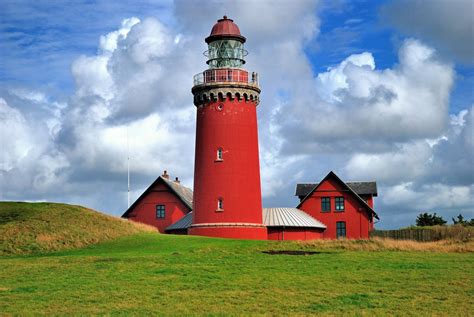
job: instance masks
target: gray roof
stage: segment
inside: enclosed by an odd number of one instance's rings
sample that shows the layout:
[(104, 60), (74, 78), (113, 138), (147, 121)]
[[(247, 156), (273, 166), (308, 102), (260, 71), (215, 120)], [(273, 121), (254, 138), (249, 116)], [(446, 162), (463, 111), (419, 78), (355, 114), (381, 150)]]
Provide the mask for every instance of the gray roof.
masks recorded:
[(174, 181), (164, 178), (160, 176), (172, 189), (191, 210), (192, 210), (193, 204), (193, 191), (190, 189)]
[[(303, 211), (296, 208), (263, 208), (262, 214), (263, 218), (263, 224), (268, 227), (305, 227), (326, 228), (326, 226)], [(167, 227), (164, 231), (181, 230), (188, 229), (192, 223), (192, 213), (191, 211), (175, 223)]]
[(263, 222), (265, 226), (270, 227), (307, 227), (326, 228), (326, 226), (308, 214), (303, 211), (296, 208), (263, 208)]
[[(377, 186), (375, 180), (370, 182), (345, 182), (353, 191), (359, 195), (370, 195), (377, 196)], [(304, 197), (308, 195), (319, 183), (300, 183), (302, 184), (297, 184), (296, 189), (295, 196)]]
[(191, 226), (192, 222), (192, 212), (190, 212), (188, 213), (175, 223), (169, 226), (164, 230), (166, 231), (179, 230), (183, 230), (188, 228)]

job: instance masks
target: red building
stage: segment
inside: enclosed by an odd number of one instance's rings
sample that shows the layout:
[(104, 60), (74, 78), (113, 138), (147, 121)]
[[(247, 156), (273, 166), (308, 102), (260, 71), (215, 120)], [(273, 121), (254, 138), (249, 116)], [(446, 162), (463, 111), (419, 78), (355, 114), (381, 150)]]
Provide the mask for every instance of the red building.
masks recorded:
[(327, 228), (323, 234), (323, 238), (328, 239), (333, 239), (342, 237), (352, 239), (365, 239), (369, 238), (369, 232), (373, 230), (374, 222), (374, 218), (378, 220), (378, 216), (373, 209), (373, 197), (377, 196), (376, 182), (343, 182), (332, 170), (320, 183), (312, 184), (297, 184), (295, 195), (300, 198), (300, 202), (297, 207), (325, 224)]
[(182, 218), (192, 210), (192, 200), (193, 194), (192, 190), (186, 187), (182, 186), (177, 178), (173, 181), (169, 180), (169, 176), (165, 170), (163, 175), (158, 177), (143, 193), (128, 209), (122, 216), (131, 220), (151, 225), (155, 227), (163, 234), (166, 228)]
[(225, 16), (213, 26), (211, 33), (205, 40), (209, 49), (204, 53), (208, 58), (208, 69), (194, 77), (194, 86), (192, 90), (194, 97), (194, 104), (197, 108), (194, 183), (194, 208), (192, 224), (188, 234), (218, 237), (253, 239), (266, 239), (267, 231), (262, 222), (262, 205), (261, 198), (257, 119), (257, 108), (260, 90), (255, 72), (250, 75), (243, 67), (247, 53), (244, 46), (246, 39), (240, 32), (239, 27), (230, 19)]

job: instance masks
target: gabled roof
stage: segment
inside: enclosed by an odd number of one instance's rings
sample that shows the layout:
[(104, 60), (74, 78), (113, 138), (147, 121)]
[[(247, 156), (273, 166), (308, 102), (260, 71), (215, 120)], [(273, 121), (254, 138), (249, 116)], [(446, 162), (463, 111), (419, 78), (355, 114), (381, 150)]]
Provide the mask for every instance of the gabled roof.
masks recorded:
[(121, 217), (126, 217), (138, 204), (149, 192), (152, 192), (154, 187), (160, 183), (162, 183), (168, 187), (180, 200), (191, 212), (193, 204), (193, 191), (190, 189), (174, 181), (170, 181), (169, 179), (159, 176), (140, 196), (125, 212)]
[[(377, 185), (375, 181), (368, 182), (345, 182), (351, 189), (359, 195), (371, 195), (377, 198)], [(314, 189), (319, 183), (301, 183), (296, 185), (295, 196), (304, 197)]]
[(193, 212), (191, 211), (182, 217), (181, 219), (167, 227), (165, 230), (166, 231), (181, 230), (187, 229), (191, 226), (192, 222), (192, 218)]
[(355, 197), (367, 210), (373, 214), (376, 219), (380, 219), (379, 218), (376, 212), (368, 205), (366, 201), (359, 196), (356, 192), (343, 181), (332, 171), (330, 171), (326, 177), (307, 194), (300, 202), (296, 208), (300, 208), (303, 203), (313, 194), (313, 192), (317, 190), (321, 184), (325, 181), (330, 178), (334, 179), (339, 183)]
[(265, 226), (270, 227), (313, 227), (325, 229), (326, 226), (308, 214), (303, 211), (296, 208), (263, 208), (263, 222)]

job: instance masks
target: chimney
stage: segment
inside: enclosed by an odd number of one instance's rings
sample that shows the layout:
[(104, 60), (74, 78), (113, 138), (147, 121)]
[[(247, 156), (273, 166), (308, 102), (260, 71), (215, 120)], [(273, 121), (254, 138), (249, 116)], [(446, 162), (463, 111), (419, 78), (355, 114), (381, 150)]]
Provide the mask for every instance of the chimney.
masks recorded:
[(164, 177), (162, 178), (169, 179), (169, 173), (168, 175), (166, 170), (164, 170), (163, 175), (160, 176)]
[(180, 184), (180, 181), (178, 177), (176, 177), (174, 182), (178, 184)]

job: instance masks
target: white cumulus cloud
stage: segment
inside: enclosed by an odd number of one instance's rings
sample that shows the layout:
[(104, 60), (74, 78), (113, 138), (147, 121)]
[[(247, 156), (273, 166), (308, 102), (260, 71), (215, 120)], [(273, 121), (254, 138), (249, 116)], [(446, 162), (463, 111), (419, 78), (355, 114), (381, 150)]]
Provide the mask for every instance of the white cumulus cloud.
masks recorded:
[(288, 106), (282, 113), (280, 120), (284, 126), (283, 133), (288, 139), (286, 150), (296, 152), (313, 150), (346, 151), (379, 151), (391, 143), (407, 141), (419, 138), (436, 137), (446, 128), (448, 121), (449, 96), (454, 80), (453, 65), (438, 60), (435, 51), (417, 40), (407, 39), (399, 50), (399, 64), (390, 69), (378, 70), (371, 54), (367, 52), (350, 56), (338, 65), (316, 76), (311, 90), (304, 86), (305, 92), (301, 91), (298, 87), (294, 87), (294, 98), (288, 102)]

